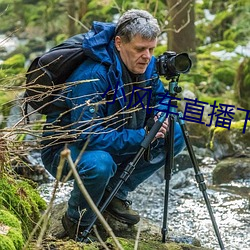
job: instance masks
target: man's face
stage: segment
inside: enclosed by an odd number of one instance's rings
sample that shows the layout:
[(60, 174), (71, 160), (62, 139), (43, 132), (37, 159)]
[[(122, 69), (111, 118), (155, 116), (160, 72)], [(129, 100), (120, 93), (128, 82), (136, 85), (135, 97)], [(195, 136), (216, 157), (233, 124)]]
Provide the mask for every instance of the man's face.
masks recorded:
[(154, 48), (155, 48), (157, 43), (157, 39), (152, 40), (148, 40), (144, 39), (139, 35), (136, 35), (130, 42), (126, 43), (122, 41), (121, 37), (117, 36), (115, 38), (115, 45), (117, 49), (120, 53), (121, 58), (124, 63), (129, 70), (131, 72), (135, 74), (142, 74), (145, 72), (153, 54)]

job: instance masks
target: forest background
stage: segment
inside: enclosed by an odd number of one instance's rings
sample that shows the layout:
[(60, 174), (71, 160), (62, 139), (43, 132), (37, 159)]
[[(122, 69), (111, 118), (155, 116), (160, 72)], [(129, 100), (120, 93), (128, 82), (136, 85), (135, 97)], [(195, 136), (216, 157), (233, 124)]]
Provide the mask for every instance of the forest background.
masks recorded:
[[(22, 147), (22, 140), (29, 134), (33, 134), (34, 130), (41, 132), (40, 125), (32, 124), (32, 128), (8, 127), (9, 114), (25, 89), (25, 74), (30, 63), (34, 58), (73, 35), (86, 32), (91, 27), (93, 20), (113, 22), (125, 11), (132, 8), (145, 9), (152, 13), (159, 21), (162, 32), (159, 38), (159, 42), (155, 52), (156, 57), (167, 51), (175, 51), (176, 53), (187, 52), (192, 59), (193, 65), (189, 73), (181, 75), (179, 85), (186, 91), (190, 91), (200, 102), (228, 104), (238, 108), (250, 110), (249, 96), (250, 92), (250, 2), (246, 0), (229, 0), (225, 1), (219, 0), (171, 0), (167, 1), (153, 0), (134, 1), (94, 0), (89, 1), (83, 0), (0, 0), (0, 130), (5, 135), (0, 138), (0, 162), (4, 160), (3, 155), (6, 145), (10, 150), (12, 159), (11, 164), (17, 161), (16, 154), (23, 156), (29, 153), (26, 147)], [(235, 121), (244, 120), (247, 113), (236, 111), (234, 117)], [(4, 183), (1, 195), (10, 185)], [(163, 76), (164, 82), (168, 88), (168, 82)], [(3, 138), (9, 142), (1, 144)], [(14, 198), (10, 198), (12, 206)], [(24, 189), (19, 189), (22, 195)], [(3, 168), (0, 164), (0, 173)], [(210, 118), (204, 116), (204, 120)]]
[[(1, 112), (3, 116), (1, 128), (6, 125), (5, 120), (10, 110), (11, 105), (2, 105), (14, 98), (23, 88), (25, 80), (25, 73), (30, 62), (38, 55), (73, 35), (86, 32), (94, 20), (102, 21), (115, 22), (121, 13), (128, 9), (135, 8), (148, 10), (158, 19), (162, 32), (159, 38), (159, 42), (154, 55), (158, 56), (166, 51), (173, 51), (177, 53), (188, 52), (193, 62), (192, 68), (188, 75), (181, 75), (180, 84), (194, 93), (198, 100), (212, 104), (215, 100), (219, 103), (233, 105), (238, 108), (250, 109), (248, 98), (250, 91), (250, 50), (249, 46), (250, 30), (249, 26), (250, 20), (250, 3), (246, 0), (235, 1), (231, 0), (224, 1), (218, 0), (213, 1), (209, 0), (165, 1), (158, 0), (136, 1), (119, 1), (107, 0), (99, 1), (93, 0), (89, 1), (83, 0), (45, 0), (41, 1), (23, 0), (0, 0), (1, 25), (0, 33), (4, 35), (4, 39), (0, 41), (0, 61), (1, 65), (0, 78), (0, 84), (1, 88), (0, 95)], [(13, 51), (8, 51), (4, 45), (15, 38), (20, 41)], [(245, 119), (246, 112), (235, 112), (234, 120)], [(167, 81), (163, 80), (167, 86)]]

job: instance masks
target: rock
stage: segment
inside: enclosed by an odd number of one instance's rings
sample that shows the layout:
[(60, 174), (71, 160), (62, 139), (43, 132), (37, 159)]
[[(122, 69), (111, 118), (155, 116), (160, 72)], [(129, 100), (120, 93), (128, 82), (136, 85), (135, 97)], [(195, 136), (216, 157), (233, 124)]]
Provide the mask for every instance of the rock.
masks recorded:
[(244, 134), (243, 131), (244, 121), (240, 121), (238, 122), (234, 122), (231, 124), (231, 128), (230, 130), (223, 128), (218, 127), (211, 130), (210, 144), (209, 146), (212, 151), (213, 151), (214, 157), (216, 160), (220, 160), (224, 158), (239, 155), (246, 155), (250, 156), (250, 128), (249, 124), (246, 128), (246, 130)]
[(209, 143), (209, 134), (210, 128), (204, 124), (197, 123), (191, 122), (186, 122), (188, 132), (189, 132), (190, 141), (192, 145), (201, 148), (206, 148), (208, 143)]
[(245, 157), (235, 158), (229, 157), (219, 162), (216, 166), (213, 172), (213, 183), (216, 184), (227, 183), (233, 180), (246, 179), (250, 179), (250, 158)]
[[(140, 245), (139, 249), (170, 250), (178, 249), (183, 250), (210, 250), (207, 248), (201, 247), (199, 242), (196, 238), (177, 235), (176, 237), (173, 232), (169, 232), (169, 237), (166, 238), (166, 243), (162, 243), (161, 230), (160, 228), (153, 224), (149, 220), (141, 219), (140, 223), (134, 226), (129, 226), (125, 224), (119, 222), (104, 213), (105, 218), (108, 223), (121, 244), (126, 250), (134, 249), (135, 239), (140, 231), (138, 244)], [(66, 202), (64, 202), (53, 206), (51, 218), (47, 232), (47, 236), (44, 241), (45, 246), (47, 241), (55, 247), (57, 244), (67, 246), (68, 248), (59, 248), (62, 249), (74, 249), (72, 245), (78, 246), (86, 243), (78, 243), (64, 239), (57, 239), (56, 236), (61, 235), (64, 230), (61, 223), (61, 216), (65, 213), (67, 206)], [(84, 249), (104, 249), (99, 245), (101, 244), (92, 243), (87, 246), (87, 248), (85, 244)], [(108, 249), (114, 249), (114, 243), (111, 237), (105, 239), (107, 244), (110, 248)], [(69, 241), (72, 248), (69, 248)], [(92, 248), (91, 245), (94, 244)]]
[(172, 176), (170, 183), (170, 187), (173, 189), (177, 189), (185, 187), (189, 185), (190, 185), (190, 176), (193, 176), (193, 169), (189, 168), (189, 169), (184, 170), (177, 173)]

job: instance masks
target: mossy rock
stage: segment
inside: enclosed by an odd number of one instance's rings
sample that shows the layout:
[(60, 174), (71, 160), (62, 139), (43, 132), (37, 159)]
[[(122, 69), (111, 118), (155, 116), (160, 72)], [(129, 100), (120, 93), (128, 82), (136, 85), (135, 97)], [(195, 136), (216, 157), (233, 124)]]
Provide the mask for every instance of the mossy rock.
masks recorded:
[[(105, 218), (119, 242), (125, 250), (134, 250), (135, 240), (140, 227), (140, 232), (138, 248), (140, 250), (165, 250), (179, 250), (205, 250), (208, 248), (201, 247), (200, 241), (198, 239), (191, 237), (187, 237), (180, 235), (175, 235), (174, 232), (170, 232), (171, 236), (167, 237), (167, 243), (162, 243), (161, 229), (157, 226), (153, 224), (148, 220), (144, 218), (141, 219), (141, 222), (133, 226), (129, 226), (120, 222), (105, 214)], [(104, 249), (99, 241), (90, 244), (75, 242), (66, 238), (58, 240), (57, 235), (61, 235), (64, 231), (61, 221), (61, 219), (67, 208), (67, 201), (59, 204), (54, 205), (51, 214), (51, 219), (46, 236), (41, 244), (50, 249), (50, 244), (55, 249), (66, 250), (70, 249), (74, 250), (78, 249), (93, 250)], [(97, 229), (103, 240), (109, 248), (111, 250), (117, 250), (113, 240), (106, 232), (103, 227), (99, 225)]]
[[(150, 240), (145, 239), (141, 240), (139, 238), (138, 246), (138, 250), (153, 250), (151, 249), (158, 250), (208, 250), (208, 248), (200, 247), (188, 244), (171, 242), (161, 243), (163, 242), (159, 241), (148, 239)], [(130, 239), (118, 238), (118, 239), (124, 250), (132, 250), (134, 249), (135, 241), (134, 239)], [(111, 244), (114, 245), (113, 240), (114, 239), (109, 238), (106, 242)]]
[(8, 211), (3, 209), (0, 209), (0, 249), (9, 250), (17, 250), (21, 249), (24, 243), (23, 235), (22, 234), (21, 224), (17, 217), (12, 214)]
[(46, 202), (41, 198), (37, 191), (28, 181), (24, 180), (18, 180), (11, 177), (3, 174), (0, 179), (0, 207), (4, 207), (18, 218), (21, 222), (22, 230), (24, 238), (26, 239), (31, 231), (32, 231), (35, 225), (38, 221), (41, 215), (41, 211), (45, 210), (46, 206)]
[(247, 155), (249, 154), (248, 150), (250, 147), (250, 125), (248, 124), (245, 129), (245, 133), (243, 133), (245, 120), (244, 122), (244, 120), (236, 122), (232, 122), (229, 130), (225, 128), (217, 127), (213, 127), (210, 132), (210, 139), (209, 148), (213, 151), (215, 159), (220, 160), (227, 157), (238, 155)]

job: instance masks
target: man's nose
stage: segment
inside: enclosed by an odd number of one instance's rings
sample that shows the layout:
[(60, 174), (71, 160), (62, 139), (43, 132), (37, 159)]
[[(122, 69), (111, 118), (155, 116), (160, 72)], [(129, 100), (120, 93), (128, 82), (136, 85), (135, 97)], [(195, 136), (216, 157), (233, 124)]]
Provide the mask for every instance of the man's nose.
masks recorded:
[(142, 56), (144, 59), (150, 59), (151, 58), (151, 54), (149, 50), (145, 50)]

